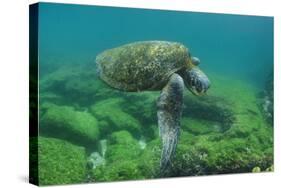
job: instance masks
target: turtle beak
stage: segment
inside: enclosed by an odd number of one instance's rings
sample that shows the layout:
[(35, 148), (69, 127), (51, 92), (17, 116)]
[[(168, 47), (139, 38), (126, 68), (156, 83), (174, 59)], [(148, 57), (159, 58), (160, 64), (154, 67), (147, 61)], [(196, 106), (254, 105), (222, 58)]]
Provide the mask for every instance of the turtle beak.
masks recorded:
[(184, 81), (186, 86), (194, 95), (201, 96), (205, 94), (206, 94), (207, 90), (209, 89), (211, 84), (207, 76), (197, 67), (194, 67), (189, 70), (186, 71), (186, 73)]

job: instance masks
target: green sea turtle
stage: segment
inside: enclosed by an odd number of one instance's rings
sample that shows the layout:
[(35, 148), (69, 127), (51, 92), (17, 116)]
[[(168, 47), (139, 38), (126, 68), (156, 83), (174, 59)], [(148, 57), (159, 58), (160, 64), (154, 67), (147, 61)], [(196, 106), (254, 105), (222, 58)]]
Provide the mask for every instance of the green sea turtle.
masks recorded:
[(119, 90), (132, 92), (137, 91), (158, 91), (162, 90), (160, 96), (157, 101), (157, 113), (159, 130), (162, 141), (162, 151), (160, 165), (160, 171), (163, 172), (169, 169), (170, 163), (175, 151), (178, 140), (180, 128), (180, 123), (183, 105), (183, 98), (184, 84), (194, 95), (204, 95), (210, 86), (210, 82), (207, 76), (196, 66), (201, 62), (197, 57), (192, 57), (188, 49), (182, 43), (163, 41), (143, 41), (128, 44), (115, 48), (104, 51), (96, 57), (97, 72), (99, 77), (110, 86)]

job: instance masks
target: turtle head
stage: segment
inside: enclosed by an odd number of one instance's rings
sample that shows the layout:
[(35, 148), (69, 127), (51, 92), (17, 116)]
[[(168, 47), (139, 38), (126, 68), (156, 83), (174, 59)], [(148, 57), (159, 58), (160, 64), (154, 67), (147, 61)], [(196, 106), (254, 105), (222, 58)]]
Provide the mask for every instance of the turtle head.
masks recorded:
[(194, 95), (198, 95), (199, 96), (204, 95), (209, 88), (211, 83), (205, 73), (199, 69), (198, 64), (199, 66), (200, 62), (199, 58), (195, 57), (191, 57), (189, 61), (191, 62), (188, 62), (193, 64), (186, 70), (185, 71), (183, 76), (185, 85)]

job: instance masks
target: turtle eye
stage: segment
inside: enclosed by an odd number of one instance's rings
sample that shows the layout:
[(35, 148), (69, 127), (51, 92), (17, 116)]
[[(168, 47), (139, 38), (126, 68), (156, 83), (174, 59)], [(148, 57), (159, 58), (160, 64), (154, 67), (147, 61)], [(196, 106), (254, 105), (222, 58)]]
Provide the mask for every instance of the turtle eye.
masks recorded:
[(192, 57), (191, 60), (193, 65), (198, 66), (200, 63), (200, 59), (196, 57)]
[(196, 80), (192, 80), (191, 82), (191, 86), (196, 88)]
[(202, 84), (200, 81), (198, 83), (197, 81), (196, 89), (198, 93), (201, 93), (203, 89)]

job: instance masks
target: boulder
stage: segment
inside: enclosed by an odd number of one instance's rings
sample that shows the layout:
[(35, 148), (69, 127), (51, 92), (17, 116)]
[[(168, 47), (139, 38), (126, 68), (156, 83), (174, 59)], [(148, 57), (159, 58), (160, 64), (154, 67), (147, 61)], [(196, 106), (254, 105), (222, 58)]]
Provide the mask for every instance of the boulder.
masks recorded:
[(40, 120), (40, 134), (65, 139), (69, 141), (83, 145), (87, 145), (87, 144), (91, 145), (98, 140), (99, 136), (99, 132), (98, 123), (95, 117), (88, 112), (76, 111), (73, 107), (69, 106), (59, 106), (54, 104), (50, 104), (46, 106), (45, 113), (42, 113), (42, 117)]
[(68, 184), (72, 184), (83, 183), (86, 177), (85, 171), (86, 161), (86, 157), (85, 148), (74, 145), (66, 141), (54, 138), (38, 137), (38, 159), (39, 167), (38, 165), (39, 179), (39, 185), (51, 185)]
[(102, 123), (100, 127), (103, 134), (108, 134), (112, 132), (113, 131), (122, 130), (126, 130), (130, 132), (132, 134), (137, 137), (140, 133), (141, 129), (141, 125), (139, 121), (131, 115), (123, 111), (122, 105), (125, 101), (121, 98), (112, 98), (104, 100), (98, 102), (94, 104), (90, 107), (90, 112)]

